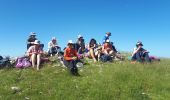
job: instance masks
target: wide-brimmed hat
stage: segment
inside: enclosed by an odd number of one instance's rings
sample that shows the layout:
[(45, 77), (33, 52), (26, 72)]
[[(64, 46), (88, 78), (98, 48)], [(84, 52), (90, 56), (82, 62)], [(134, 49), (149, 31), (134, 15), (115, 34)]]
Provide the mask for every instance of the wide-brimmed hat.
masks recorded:
[(35, 40), (34, 43), (35, 45), (40, 44), (40, 41), (39, 40)]
[(34, 32), (30, 32), (31, 37), (32, 36), (36, 36), (36, 33)]
[(143, 43), (140, 41), (138, 41), (136, 45), (139, 46), (139, 45), (143, 46)]

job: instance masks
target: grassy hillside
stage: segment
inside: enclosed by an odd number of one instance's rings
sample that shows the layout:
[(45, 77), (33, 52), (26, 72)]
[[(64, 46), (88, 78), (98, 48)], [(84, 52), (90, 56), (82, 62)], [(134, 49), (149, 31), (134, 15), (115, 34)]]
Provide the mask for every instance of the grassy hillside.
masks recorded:
[[(170, 100), (170, 60), (166, 59), (160, 62), (156, 62), (151, 64), (132, 64), (128, 61), (122, 62), (104, 63), (100, 63), (87, 65), (80, 69), (79, 67), (80, 77), (72, 76), (66, 68), (59, 66), (61, 65), (57, 62), (50, 63), (43, 65), (40, 71), (35, 71), (37, 70), (31, 68), (19, 70), (15, 69), (0, 69), (0, 100)], [(19, 90), (14, 91), (10, 88), (14, 86), (19, 87)]]

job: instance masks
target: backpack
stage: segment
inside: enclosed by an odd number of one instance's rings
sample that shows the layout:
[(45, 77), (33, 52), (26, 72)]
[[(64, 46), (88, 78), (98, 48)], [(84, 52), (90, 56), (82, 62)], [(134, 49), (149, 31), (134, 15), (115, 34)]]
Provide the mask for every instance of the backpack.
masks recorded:
[(108, 55), (102, 55), (100, 58), (101, 61), (103, 62), (112, 61), (112, 57)]
[(31, 66), (31, 63), (28, 58), (18, 58), (17, 61), (16, 68), (26, 68)]
[(9, 57), (3, 58), (1, 55), (0, 57), (0, 68), (6, 68), (4, 67), (8, 68), (11, 67), (10, 58)]

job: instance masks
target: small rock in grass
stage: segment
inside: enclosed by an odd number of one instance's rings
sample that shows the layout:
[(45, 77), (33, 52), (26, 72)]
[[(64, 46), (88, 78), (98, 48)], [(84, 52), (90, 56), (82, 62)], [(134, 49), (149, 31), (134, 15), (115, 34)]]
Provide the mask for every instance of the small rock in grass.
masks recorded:
[(25, 97), (25, 100), (29, 100), (31, 98)]

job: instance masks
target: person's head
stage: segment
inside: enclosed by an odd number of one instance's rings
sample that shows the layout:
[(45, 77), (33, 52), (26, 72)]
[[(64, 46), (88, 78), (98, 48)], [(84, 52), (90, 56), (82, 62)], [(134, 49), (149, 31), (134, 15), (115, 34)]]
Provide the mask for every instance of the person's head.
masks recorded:
[(30, 37), (35, 38), (36, 37), (36, 33), (35, 32), (31, 32), (30, 35)]
[(52, 42), (55, 43), (57, 42), (55, 41), (57, 41), (55, 37), (52, 37)]
[(111, 36), (111, 32), (106, 32), (107, 37), (108, 36)]
[(40, 46), (40, 41), (39, 40), (35, 40), (34, 43), (35, 46), (38, 47)]
[(90, 41), (90, 45), (96, 44), (96, 41), (93, 37)]
[(84, 37), (82, 35), (78, 35), (78, 39), (82, 39)]
[(84, 40), (82, 35), (78, 35), (78, 40), (82, 42), (84, 41), (82, 40)]
[(106, 45), (110, 44), (110, 40), (106, 40), (105, 43), (106, 44), (108, 44)]
[(74, 48), (74, 44), (72, 40), (69, 40), (68, 43), (68, 47), (73, 49)]
[(136, 45), (136, 47), (137, 47), (141, 46), (142, 48), (143, 44), (141, 41), (138, 41)]

